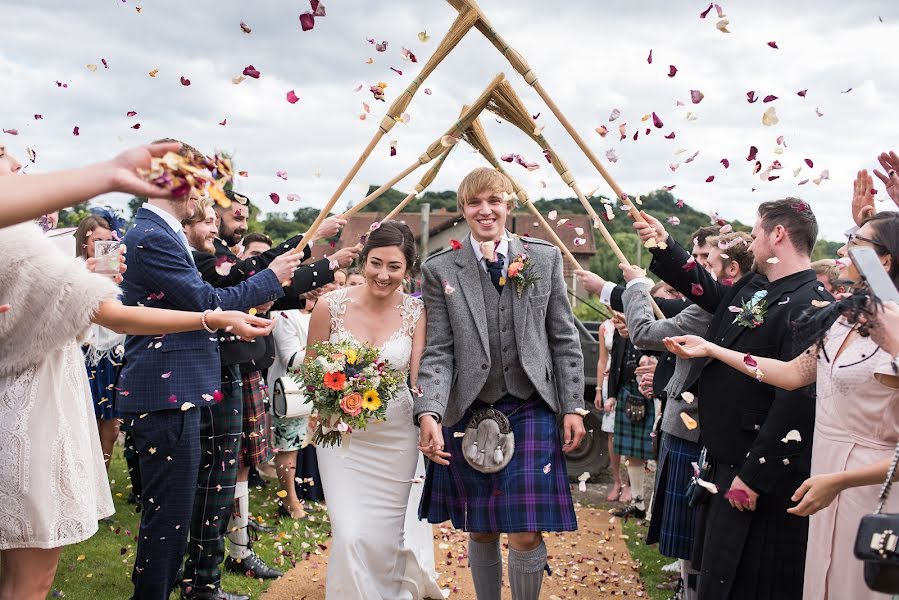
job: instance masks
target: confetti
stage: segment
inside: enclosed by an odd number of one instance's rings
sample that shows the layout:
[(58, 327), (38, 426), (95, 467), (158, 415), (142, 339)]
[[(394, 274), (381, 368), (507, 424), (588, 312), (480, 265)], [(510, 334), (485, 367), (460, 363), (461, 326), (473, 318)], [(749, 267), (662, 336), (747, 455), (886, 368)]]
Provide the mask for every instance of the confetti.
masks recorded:
[(452, 250), (461, 250), (463, 246), (461, 242), (455, 239), (450, 239), (450, 243)]
[(677, 216), (672, 216), (667, 218), (667, 222), (672, 225), (676, 226), (680, 224), (680, 220)]
[(608, 121), (613, 121), (620, 117), (620, 113), (619, 109), (616, 108), (611, 111)]
[(697, 421), (685, 412), (681, 412), (680, 417), (682, 421), (687, 428), (687, 429), (692, 431), (698, 427)]
[(699, 90), (691, 90), (690, 92), (691, 96), (691, 100), (693, 104), (699, 104), (702, 100), (704, 98), (704, 94)]
[(691, 294), (694, 296), (700, 296), (704, 294), (704, 290), (701, 284), (697, 283), (693, 283), (691, 286)]
[[(169, 372), (163, 373), (161, 376), (161, 378), (166, 379), (170, 378), (172, 374), (172, 373), (170, 370)], [(170, 401), (172, 400), (170, 397)], [(171, 397), (174, 398), (174, 396)]]
[(675, 65), (669, 65), (669, 71), (668, 76), (669, 78), (673, 78), (677, 74), (678, 70)]
[(181, 85), (186, 87), (191, 85), (191, 81), (187, 78), (181, 75), (180, 79)]
[(725, 493), (725, 498), (733, 501), (739, 504), (747, 504), (750, 499), (748, 494), (745, 490), (737, 488), (732, 488)]
[(770, 264), (777, 264), (780, 262), (778, 257), (774, 256), (776, 257), (771, 257), (766, 260), (767, 263)]
[(449, 284), (448, 280), (443, 280), (444, 286), (443, 290), (444, 290), (445, 295), (449, 296), (450, 295), (454, 293), (455, 289), (454, 287)]
[(729, 164), (730, 165), (728, 158), (724, 158), (719, 161), (724, 167), (725, 169), (729, 168)]
[(689, 391), (685, 391), (681, 393), (681, 395), (682, 399), (689, 404), (692, 404), (695, 400), (695, 395)]
[(797, 442), (801, 442), (802, 440), (801, 435), (798, 431), (794, 429), (789, 431), (786, 435), (781, 441), (784, 443), (787, 443), (792, 441)]
[(286, 98), (287, 102), (291, 104), (295, 104), (299, 101), (299, 97), (296, 95), (295, 90), (291, 90), (286, 93)]
[(190, 409), (195, 407), (194, 403), (189, 402), (185, 402), (180, 407), (181, 411), (185, 412)]
[(606, 151), (606, 157), (609, 162), (613, 163), (617, 163), (618, 161), (618, 157), (616, 152), (615, 149), (610, 149)]
[(259, 79), (261, 74), (253, 65), (249, 65), (243, 70), (242, 74), (248, 77), (254, 78), (255, 79)]
[(653, 125), (657, 128), (661, 128), (663, 127), (663, 123), (662, 121), (655, 112), (652, 112), (652, 117)]
[(762, 124), (765, 126), (771, 126), (776, 125), (779, 121), (776, 112), (775, 107), (771, 106), (765, 112), (762, 117)]
[(774, 95), (768, 95), (764, 97), (763, 102), (764, 103), (768, 103), (778, 99), (778, 97)]
[(73, 135), (75, 136), (79, 136), (80, 134), (80, 128), (77, 126), (76, 125), (73, 129)]
[(277, 193), (273, 192), (269, 194), (269, 196), (271, 200), (274, 204), (278, 204), (280, 200), (280, 196)]
[(755, 103), (758, 99), (754, 91), (750, 91), (746, 93), (748, 103)]
[(732, 33), (726, 27), (730, 24), (729, 20), (725, 18), (720, 20), (716, 23), (716, 28), (723, 33)]
[(546, 464), (543, 468), (543, 473), (545, 474), (549, 474), (551, 471), (552, 466), (550, 462), (549, 464)]
[(430, 37), (430, 35), (428, 35), (426, 31), (422, 31), (418, 33), (418, 39), (423, 43), (425, 43), (429, 41)]
[(776, 41), (770, 41), (766, 44), (770, 47), (774, 49), (779, 49), (779, 48)]
[(17, 129), (2, 129), (3, 133), (15, 136), (19, 135), (19, 133)]
[(252, 30), (245, 22), (241, 21), (239, 25), (241, 30), (246, 34), (250, 34)]
[(755, 146), (750, 146), (749, 153), (746, 159), (748, 161), (752, 161), (756, 160), (756, 157), (758, 152), (758, 148)]

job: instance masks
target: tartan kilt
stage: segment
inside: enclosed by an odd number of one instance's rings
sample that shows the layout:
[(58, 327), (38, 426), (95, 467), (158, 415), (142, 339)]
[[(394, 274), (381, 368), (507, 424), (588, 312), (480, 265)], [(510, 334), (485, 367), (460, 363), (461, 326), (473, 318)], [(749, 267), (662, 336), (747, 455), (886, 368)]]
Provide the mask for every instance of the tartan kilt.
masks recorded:
[(692, 462), (698, 462), (701, 448), (699, 444), (663, 432), (658, 467), (658, 474), (649, 529), (646, 540), (647, 545), (659, 542), (659, 551), (663, 556), (689, 560), (692, 553), (698, 509), (689, 507), (686, 493), (693, 471)]
[(526, 401), (508, 396), (491, 406), (508, 415), (515, 438), (515, 452), (508, 466), (496, 474), (483, 474), (470, 467), (463, 457), (461, 439), (453, 435), (464, 431), (473, 413), (490, 406), (477, 400), (453, 428), (442, 428), (446, 450), (452, 455), (449, 467), (429, 462), (418, 517), (435, 524), (451, 520), (455, 528), (469, 532), (499, 533), (574, 531), (577, 527), (564, 456), (562, 452), (556, 416), (537, 395)]
[[(653, 400), (644, 398), (638, 391), (636, 383), (629, 383), (623, 385), (619, 392), (616, 403), (613, 445), (615, 453), (621, 456), (647, 460), (653, 459), (651, 431), (655, 418), (655, 405)], [(635, 424), (627, 417), (625, 407), (628, 396), (634, 396), (644, 401), (646, 405), (646, 417), (641, 421)]]
[(266, 393), (263, 387), (263, 381), (259, 370), (248, 373), (242, 373), (243, 425), (243, 433), (239, 456), (239, 468), (253, 467), (266, 462), (271, 458), (270, 428), (266, 417)]

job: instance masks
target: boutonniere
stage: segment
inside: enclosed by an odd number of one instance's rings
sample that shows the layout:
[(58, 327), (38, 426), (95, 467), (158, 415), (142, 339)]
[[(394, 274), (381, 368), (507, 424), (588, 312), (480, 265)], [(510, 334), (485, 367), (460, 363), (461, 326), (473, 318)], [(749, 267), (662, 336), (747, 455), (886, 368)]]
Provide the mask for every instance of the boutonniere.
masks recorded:
[(742, 304), (740, 308), (733, 306), (729, 307), (731, 311), (737, 314), (733, 322), (753, 330), (763, 324), (767, 311), (767, 290), (759, 290), (751, 298)]
[(527, 254), (522, 253), (514, 257), (510, 263), (507, 270), (507, 277), (501, 280), (501, 285), (505, 285), (507, 281), (511, 281), (516, 284), (517, 294), (520, 299), (524, 290), (541, 278), (533, 272), (533, 266)]

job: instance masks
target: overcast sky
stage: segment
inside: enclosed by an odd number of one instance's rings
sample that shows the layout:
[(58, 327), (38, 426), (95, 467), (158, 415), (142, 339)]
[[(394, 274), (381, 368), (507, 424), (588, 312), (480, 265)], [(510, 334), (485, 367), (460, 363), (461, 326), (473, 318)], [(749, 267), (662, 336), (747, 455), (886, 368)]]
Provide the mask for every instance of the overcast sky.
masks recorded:
[[(794, 194), (810, 202), (826, 238), (837, 239), (848, 223), (852, 181), (858, 168), (874, 168), (877, 152), (895, 147), (899, 121), (899, 10), (894, 2), (826, 0), (791, 2), (769, 0), (721, 4), (730, 33), (719, 32), (717, 10), (700, 19), (708, 4), (700, 1), (481, 0), (480, 4), (498, 31), (527, 58), (540, 80), (620, 184), (632, 196), (674, 184), (673, 194), (697, 208), (752, 223), (757, 203)], [(367, 88), (383, 80), (388, 104), (404, 88), (435, 48), (457, 13), (443, 0), (325, 0), (327, 16), (316, 18), (314, 30), (302, 32), (298, 16), (309, 4), (271, 1), (0, 0), (0, 87), (3, 91), (0, 128), (19, 132), (0, 134), (0, 141), (23, 161), (30, 147), (38, 158), (29, 173), (64, 168), (108, 157), (129, 146), (166, 136), (181, 138), (208, 153), (221, 148), (235, 153), (235, 168), (249, 172), (237, 185), (265, 210), (292, 210), (297, 206), (322, 206), (373, 134), (388, 105), (374, 100)], [(397, 125), (371, 156), (338, 205), (360, 198), (369, 184), (383, 182), (413, 161), (456, 117), (461, 105), (474, 99), (494, 74), (504, 71), (585, 191), (610, 192), (607, 186), (536, 95), (478, 31), (473, 29), (425, 82), (433, 94), (417, 93), (409, 109), (410, 123)], [(482, 118), (497, 154), (516, 153), (542, 166), (531, 174), (513, 163), (510, 167), (536, 197), (572, 196), (532, 142), (513, 127), (485, 114)], [(465, 172), (484, 163), (466, 147), (459, 147), (430, 189), (454, 189)], [(764, 170), (776, 159), (782, 164), (777, 181), (761, 180), (746, 157), (754, 144)], [(764, 127), (761, 115), (773, 106), (780, 123)], [(231, 83), (250, 64), (262, 75)], [(665, 125), (659, 129), (641, 118), (654, 111)], [(403, 46), (418, 56), (418, 65), (402, 59)], [(619, 142), (618, 125), (627, 122), (627, 139)], [(700, 104), (691, 103), (691, 89), (705, 94)], [(831, 178), (816, 186), (812, 181), (827, 169)], [(397, 187), (409, 191), (418, 179), (415, 175)], [(389, 42), (381, 53), (366, 38)], [(295, 105), (285, 100), (291, 89), (301, 98)], [(604, 139), (593, 130), (603, 124), (610, 130)], [(278, 207), (268, 199), (271, 191), (281, 195)], [(608, 163), (607, 150), (617, 153), (618, 163)], [(396, 140), (397, 156), (390, 157), (390, 140)], [(622, 114), (615, 122), (608, 119), (615, 108)], [(299, 202), (287, 203), (287, 194), (299, 195)], [(363, 122), (363, 102), (372, 108)], [(750, 89), (760, 100), (746, 102)], [(241, 20), (253, 30), (242, 33)], [(109, 198), (120, 207), (124, 198)]]

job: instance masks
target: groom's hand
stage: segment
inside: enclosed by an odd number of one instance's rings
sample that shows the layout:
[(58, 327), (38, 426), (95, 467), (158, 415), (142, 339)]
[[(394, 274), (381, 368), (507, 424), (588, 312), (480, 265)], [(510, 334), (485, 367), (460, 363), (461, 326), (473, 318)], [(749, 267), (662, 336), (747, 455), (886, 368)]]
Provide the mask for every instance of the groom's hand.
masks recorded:
[(426, 415), (421, 416), (419, 424), (420, 432), (420, 442), (418, 447), (421, 452), (432, 461), (438, 464), (445, 465), (449, 465), (450, 454), (444, 451), (445, 448), (442, 427), (432, 415)]
[(562, 449), (564, 453), (569, 453), (578, 448), (586, 433), (583, 423), (583, 417), (578, 414), (565, 414), (563, 421), (564, 440)]

